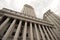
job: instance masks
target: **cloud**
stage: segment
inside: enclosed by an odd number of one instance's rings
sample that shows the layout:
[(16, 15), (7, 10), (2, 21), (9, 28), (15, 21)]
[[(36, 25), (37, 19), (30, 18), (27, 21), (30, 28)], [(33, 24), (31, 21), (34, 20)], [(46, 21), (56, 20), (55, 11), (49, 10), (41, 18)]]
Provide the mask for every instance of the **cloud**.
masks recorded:
[(24, 5), (24, 4), (28, 4), (32, 6), (33, 6), (33, 7), (35, 10), (36, 16), (39, 18), (43, 18), (43, 14), (49, 9), (51, 9), (58, 15), (60, 15), (59, 13), (60, 13), (59, 9), (60, 11), (60, 3), (59, 5), (60, 0), (0, 0), (0, 8), (3, 7), (4, 7), (15, 10), (16, 11), (21, 11)]

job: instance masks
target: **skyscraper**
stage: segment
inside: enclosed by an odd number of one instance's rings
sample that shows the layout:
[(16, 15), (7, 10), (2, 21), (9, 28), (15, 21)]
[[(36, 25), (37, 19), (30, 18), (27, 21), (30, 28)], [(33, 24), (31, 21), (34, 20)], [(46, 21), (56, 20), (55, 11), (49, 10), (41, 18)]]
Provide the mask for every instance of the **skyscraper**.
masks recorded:
[(48, 22), (43, 20), (43, 19), (36, 18), (35, 13), (32, 7), (26, 4), (23, 9), (22, 12), (18, 12), (8, 9), (4, 8), (1, 10), (0, 11), (0, 40), (59, 40), (58, 37), (57, 37), (55, 32), (54, 31), (55, 28), (54, 25)]
[(34, 10), (35, 9), (31, 6), (27, 4), (25, 4), (23, 10), (22, 8), (22, 13), (35, 17), (36, 17)]
[[(57, 34), (60, 39), (60, 17), (55, 14), (55, 13), (50, 10), (48, 10), (44, 15), (44, 19), (43, 17), (44, 20), (49, 22), (53, 24), (54, 24), (56, 34)], [(57, 31), (56, 32), (56, 30), (57, 30)]]

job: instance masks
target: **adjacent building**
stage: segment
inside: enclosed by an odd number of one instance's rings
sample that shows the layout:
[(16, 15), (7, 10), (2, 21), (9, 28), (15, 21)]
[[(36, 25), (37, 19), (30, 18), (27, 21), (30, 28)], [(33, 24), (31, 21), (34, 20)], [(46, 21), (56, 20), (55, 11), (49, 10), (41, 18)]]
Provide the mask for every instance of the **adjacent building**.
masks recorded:
[(44, 20), (49, 22), (53, 24), (54, 24), (56, 34), (57, 34), (60, 39), (60, 17), (55, 14), (55, 13), (50, 10), (48, 10), (44, 15), (44, 19), (43, 17)]
[(34, 10), (32, 6), (26, 4), (25, 6), (24, 4), (24, 7), (22, 11), (23, 12), (18, 12), (8, 9), (4, 8), (0, 10), (0, 40), (59, 40), (57, 35), (56, 34), (54, 30), (55, 28), (53, 24), (49, 22), (45, 21), (42, 19), (37, 18), (35, 14)]

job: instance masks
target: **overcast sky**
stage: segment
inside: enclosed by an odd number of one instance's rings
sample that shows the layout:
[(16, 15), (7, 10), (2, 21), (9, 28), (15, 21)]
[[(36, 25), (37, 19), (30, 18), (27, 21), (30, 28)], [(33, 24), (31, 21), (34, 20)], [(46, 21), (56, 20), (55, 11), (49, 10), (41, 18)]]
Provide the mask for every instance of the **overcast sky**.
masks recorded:
[(0, 8), (4, 8), (3, 7), (11, 9), (17, 11), (21, 12), (22, 8), (23, 8), (24, 4), (28, 4), (32, 6), (35, 10), (35, 13), (38, 18), (42, 18), (44, 13), (49, 9), (51, 9), (54, 13), (55, 11), (55, 15), (56, 13), (59, 17), (60, 13), (60, 0), (0, 0)]

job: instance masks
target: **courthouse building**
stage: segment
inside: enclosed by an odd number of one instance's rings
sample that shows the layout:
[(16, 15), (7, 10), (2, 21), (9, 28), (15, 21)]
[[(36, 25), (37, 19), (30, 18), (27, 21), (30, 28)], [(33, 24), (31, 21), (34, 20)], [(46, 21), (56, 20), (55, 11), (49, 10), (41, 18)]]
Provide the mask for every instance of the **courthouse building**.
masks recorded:
[(37, 18), (35, 14), (34, 9), (32, 6), (26, 4), (25, 6), (24, 4), (24, 9), (23, 7), (22, 12), (18, 12), (5, 8), (1, 9), (0, 12), (0, 40), (59, 40), (59, 39), (54, 30), (55, 28), (53, 24), (49, 22), (42, 19)]

